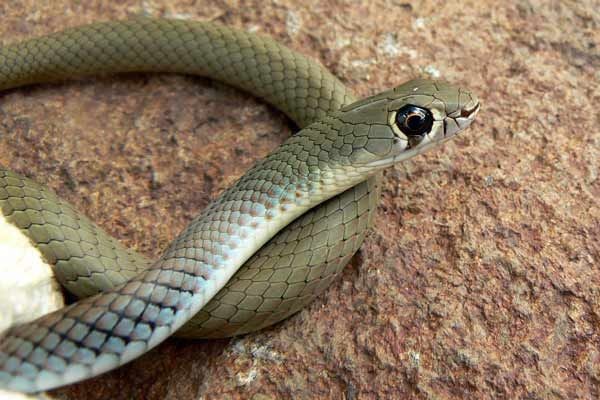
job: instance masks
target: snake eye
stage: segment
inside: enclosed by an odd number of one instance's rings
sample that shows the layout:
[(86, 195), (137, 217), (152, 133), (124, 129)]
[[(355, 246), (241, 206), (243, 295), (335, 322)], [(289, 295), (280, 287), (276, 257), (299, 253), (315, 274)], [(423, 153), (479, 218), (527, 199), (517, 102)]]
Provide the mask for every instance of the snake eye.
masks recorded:
[(432, 127), (434, 118), (430, 111), (421, 107), (413, 105), (405, 105), (397, 111), (396, 118), (396, 122), (400, 130), (409, 137), (418, 137), (422, 136), (430, 131)]

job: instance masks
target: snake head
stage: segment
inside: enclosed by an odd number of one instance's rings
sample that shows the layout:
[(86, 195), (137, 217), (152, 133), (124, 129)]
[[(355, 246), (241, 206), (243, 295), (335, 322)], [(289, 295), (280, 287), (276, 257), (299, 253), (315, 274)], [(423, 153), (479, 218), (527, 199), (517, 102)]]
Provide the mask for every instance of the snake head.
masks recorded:
[(480, 106), (477, 97), (467, 90), (439, 81), (416, 79), (395, 88), (344, 107), (336, 117), (344, 123), (344, 129), (340, 132), (346, 131), (354, 137), (344, 138), (344, 143), (352, 143), (353, 150), (349, 157), (350, 163), (367, 167), (385, 167), (414, 156), (448, 140), (471, 124), (479, 110)]

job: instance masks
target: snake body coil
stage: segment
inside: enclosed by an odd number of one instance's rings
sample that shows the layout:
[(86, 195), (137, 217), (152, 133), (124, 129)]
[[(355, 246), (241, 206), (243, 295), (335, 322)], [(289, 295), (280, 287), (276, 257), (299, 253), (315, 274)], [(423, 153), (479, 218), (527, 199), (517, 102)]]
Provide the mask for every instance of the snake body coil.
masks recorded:
[[(243, 333), (272, 324), (292, 314), (323, 290), (361, 244), (377, 201), (377, 174), (384, 168), (445, 141), (469, 125), (479, 108), (478, 100), (468, 92), (441, 82), (417, 80), (355, 103), (353, 94), (322, 66), (268, 39), (209, 23), (150, 19), (95, 24), (0, 48), (0, 89), (91, 74), (137, 71), (173, 72), (209, 76), (253, 93), (281, 109), (304, 129), (254, 166), (189, 224), (154, 264), (128, 250), (42, 186), (2, 168), (0, 172), (0, 205), (7, 219), (28, 234), (49, 261), (57, 266), (57, 277), (72, 292), (83, 297), (99, 290), (107, 290), (33, 321), (9, 329), (0, 340), (0, 386), (27, 392), (44, 390), (98, 375), (125, 363), (152, 348), (183, 326), (184, 336), (219, 336)], [(17, 201), (26, 197), (36, 201)]]

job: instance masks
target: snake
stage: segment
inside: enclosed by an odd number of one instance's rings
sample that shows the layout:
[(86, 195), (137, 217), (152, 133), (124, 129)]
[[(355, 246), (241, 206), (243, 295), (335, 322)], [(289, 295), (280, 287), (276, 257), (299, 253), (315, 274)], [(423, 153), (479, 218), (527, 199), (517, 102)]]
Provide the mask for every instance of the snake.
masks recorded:
[(12, 326), (0, 336), (0, 388), (23, 392), (40, 392), (83, 380), (116, 368), (144, 354), (173, 334), (202, 338), (234, 336), (258, 330), (289, 317), (317, 297), (333, 281), (360, 246), (372, 221), (381, 190), (381, 172), (387, 168), (448, 141), (470, 125), (481, 107), (478, 99), (471, 91), (439, 80), (415, 79), (362, 100), (318, 62), (267, 37), (210, 22), (144, 17), (118, 21), (98, 22), (0, 47), (0, 89), (12, 89), (27, 85), (68, 80), (74, 77), (131, 72), (153, 72), (197, 75), (217, 80), (252, 94), (282, 111), (301, 129), (260, 160), (194, 218), (155, 261), (125, 247), (48, 188), (5, 167), (0, 167), (0, 206), (5, 219), (28, 237), (54, 269), (54, 274), (64, 288), (80, 300), (31, 321)]

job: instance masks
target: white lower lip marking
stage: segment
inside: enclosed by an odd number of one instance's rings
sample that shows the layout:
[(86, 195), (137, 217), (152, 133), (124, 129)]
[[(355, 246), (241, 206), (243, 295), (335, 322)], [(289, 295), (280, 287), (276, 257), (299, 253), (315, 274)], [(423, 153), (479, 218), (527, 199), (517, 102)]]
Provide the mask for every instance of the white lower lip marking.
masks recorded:
[(460, 118), (456, 118), (456, 122), (457, 122), (460, 129), (464, 129), (470, 125), (472, 123), (473, 119), (471, 118), (462, 118), (458, 117)]
[(455, 119), (449, 117), (444, 120), (444, 128), (445, 136), (448, 137), (452, 136), (462, 129), (461, 128)]

